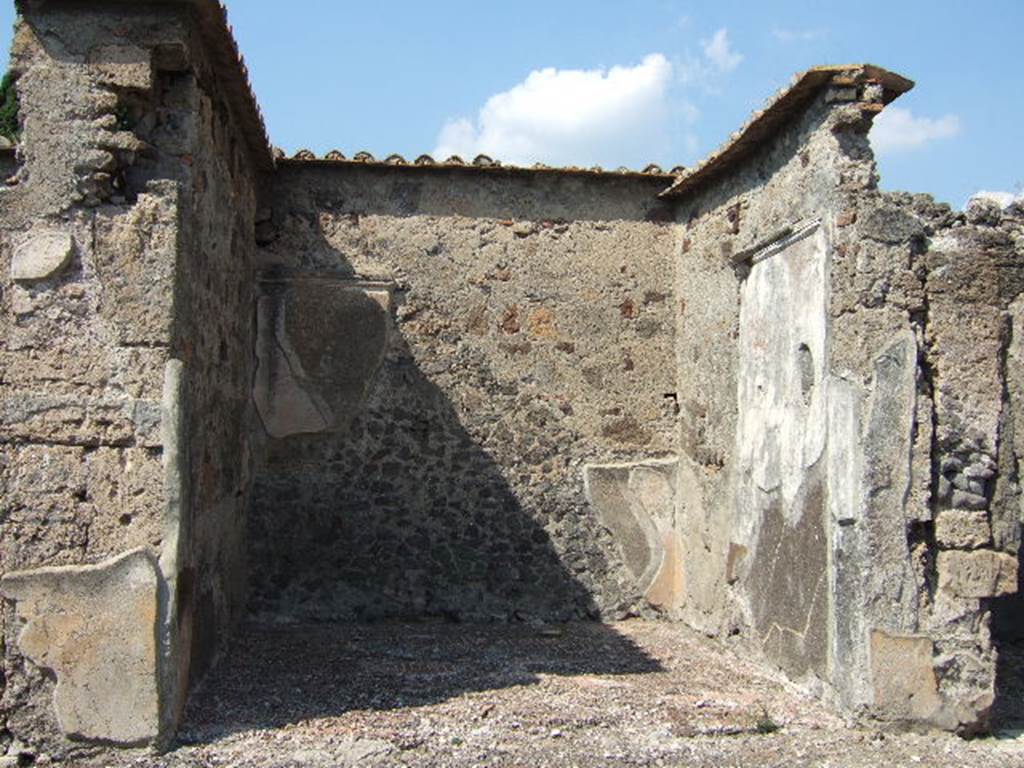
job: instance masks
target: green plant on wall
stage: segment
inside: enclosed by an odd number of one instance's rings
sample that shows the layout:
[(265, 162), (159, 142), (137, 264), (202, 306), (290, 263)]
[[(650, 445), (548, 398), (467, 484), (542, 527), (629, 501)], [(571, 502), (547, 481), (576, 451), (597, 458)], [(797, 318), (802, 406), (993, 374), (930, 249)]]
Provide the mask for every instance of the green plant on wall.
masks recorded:
[(17, 140), (19, 129), (19, 105), (14, 76), (9, 70), (0, 82), (0, 135), (13, 142)]

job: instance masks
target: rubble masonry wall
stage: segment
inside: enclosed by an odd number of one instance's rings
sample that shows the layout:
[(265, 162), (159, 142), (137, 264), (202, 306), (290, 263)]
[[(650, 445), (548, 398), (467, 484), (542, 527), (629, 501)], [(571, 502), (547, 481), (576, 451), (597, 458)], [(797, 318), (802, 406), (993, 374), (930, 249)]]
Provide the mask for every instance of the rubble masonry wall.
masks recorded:
[[(887, 94), (867, 77), (853, 89), (845, 82), (824, 90), (770, 143), (681, 200), (682, 260), (706, 268), (679, 270), (678, 291), (690, 314), (681, 317), (678, 335), (680, 392), (696, 392), (694, 401), (681, 401), (681, 471), (690, 474), (678, 502), (688, 530), (700, 531), (686, 552), (688, 621), (711, 631), (750, 633), (757, 649), (792, 677), (822, 689), (848, 710), (891, 721), (925, 722), (960, 731), (984, 727), (993, 699), (997, 666), (989, 629), (991, 600), (1016, 591), (1020, 523), (1015, 450), (1007, 435), (1015, 375), (1007, 353), (1015, 299), (1019, 294), (1019, 238), (1008, 221), (980, 227), (920, 198), (880, 193), (866, 132)], [(710, 334), (737, 340), (704, 348)], [(687, 387), (711, 375), (714, 387)]]
[(273, 159), (220, 8), (213, 0), (145, 3), (23, 0), (12, 56), (24, 127), (9, 181), (0, 189), (0, 606), (0, 749), (19, 738), (56, 757), (71, 755), (76, 741), (160, 745), (172, 734), (187, 696), (248, 607), (258, 619), (345, 620), (439, 616), (455, 620), (530, 621), (657, 615), (749, 643), (747, 648), (856, 715), (968, 731), (984, 728), (998, 683), (1000, 643), (1019, 631), (1021, 410), (1022, 212), (978, 202), (961, 215), (920, 196), (881, 193), (867, 135), (873, 115), (910, 84), (873, 66), (811, 70), (727, 151), (678, 181), (666, 175)]
[(643, 609), (640, 592), (597, 510), (586, 502), (585, 465), (664, 458), (674, 453), (675, 389), (671, 364), (674, 332), (671, 284), (674, 232), (656, 195), (665, 180), (407, 168), (282, 164), (264, 191), (260, 237), (259, 365), (256, 394), (265, 440), (257, 473), (252, 534), (255, 609), (308, 618), (368, 618), (433, 615), (484, 620), (620, 617)]
[(253, 225), (256, 164), (207, 48), (206, 31), (189, 5), (169, 3), (146, 5), (23, 2), (12, 54), (23, 123), (17, 174), (0, 193), (3, 367), (0, 379), (0, 446), (3, 489), (0, 559), (4, 644), (1, 747), (14, 736), (60, 757), (73, 747), (68, 738), (132, 744), (153, 742), (172, 733), (190, 680), (208, 663), (243, 606), (245, 546), (241, 543), (249, 484), (247, 449), (252, 362)]

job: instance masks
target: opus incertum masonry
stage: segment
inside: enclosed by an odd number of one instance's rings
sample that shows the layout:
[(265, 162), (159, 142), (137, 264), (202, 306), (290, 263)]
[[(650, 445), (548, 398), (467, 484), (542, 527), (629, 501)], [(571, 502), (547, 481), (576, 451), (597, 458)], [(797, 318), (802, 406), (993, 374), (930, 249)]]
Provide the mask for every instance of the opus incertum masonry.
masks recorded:
[(913, 83), (873, 65), (829, 66), (806, 71), (697, 168), (641, 171), (505, 166), (491, 159), (281, 156), (272, 149), (221, 6), (212, 0), (141, 3), (22, 0), (12, 59), (23, 127), (16, 149), (0, 157), (10, 178), (0, 191), (0, 429), (3, 721), (14, 738), (43, 747), (73, 740), (158, 747), (172, 737), (187, 697), (243, 615), (344, 622), (441, 616), (463, 621), (602, 620), (640, 614), (748, 639), (750, 652), (859, 717), (970, 732), (984, 727), (993, 698), (998, 646), (1019, 619), (1017, 600), (1024, 410), (1022, 210), (976, 203), (963, 215), (921, 196), (880, 192), (867, 134), (874, 117)]

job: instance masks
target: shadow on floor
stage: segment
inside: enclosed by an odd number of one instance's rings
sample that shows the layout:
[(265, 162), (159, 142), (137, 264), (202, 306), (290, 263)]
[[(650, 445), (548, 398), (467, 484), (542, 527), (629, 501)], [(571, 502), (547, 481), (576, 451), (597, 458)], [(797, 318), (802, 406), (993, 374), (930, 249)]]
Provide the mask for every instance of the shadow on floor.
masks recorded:
[(537, 684), (543, 675), (639, 675), (665, 671), (663, 666), (627, 637), (607, 625), (596, 623), (536, 626), (523, 624), (459, 625), (439, 622), (405, 623), (384, 622), (369, 624), (249, 624), (239, 633), (230, 650), (192, 699), (178, 740), (183, 744), (211, 742), (240, 731), (281, 727), (315, 718), (337, 716), (353, 710), (387, 710), (416, 707), (441, 702), (465, 693)]

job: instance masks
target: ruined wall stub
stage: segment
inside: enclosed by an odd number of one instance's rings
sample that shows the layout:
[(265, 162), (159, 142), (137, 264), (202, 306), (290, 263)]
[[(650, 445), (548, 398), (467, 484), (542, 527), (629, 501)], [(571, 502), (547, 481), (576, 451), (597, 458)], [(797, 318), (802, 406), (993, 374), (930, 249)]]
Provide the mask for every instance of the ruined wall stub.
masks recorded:
[(218, 33), (228, 35), (216, 3), (26, 2), (22, 2), (12, 52), (23, 125), (14, 177), (0, 190), (0, 339), (0, 446), (3, 499), (0, 552), (4, 660), (0, 704), (4, 730), (57, 758), (70, 753), (76, 740), (136, 744), (160, 741), (172, 733), (186, 696), (190, 664), (200, 668), (209, 660), (241, 609), (244, 580), (242, 533), (248, 481), (246, 452), (251, 371), (252, 237), (256, 167), (271, 167), (270, 150), (255, 151), (248, 138), (261, 130), (255, 108), (222, 91), (238, 73), (208, 51)]

